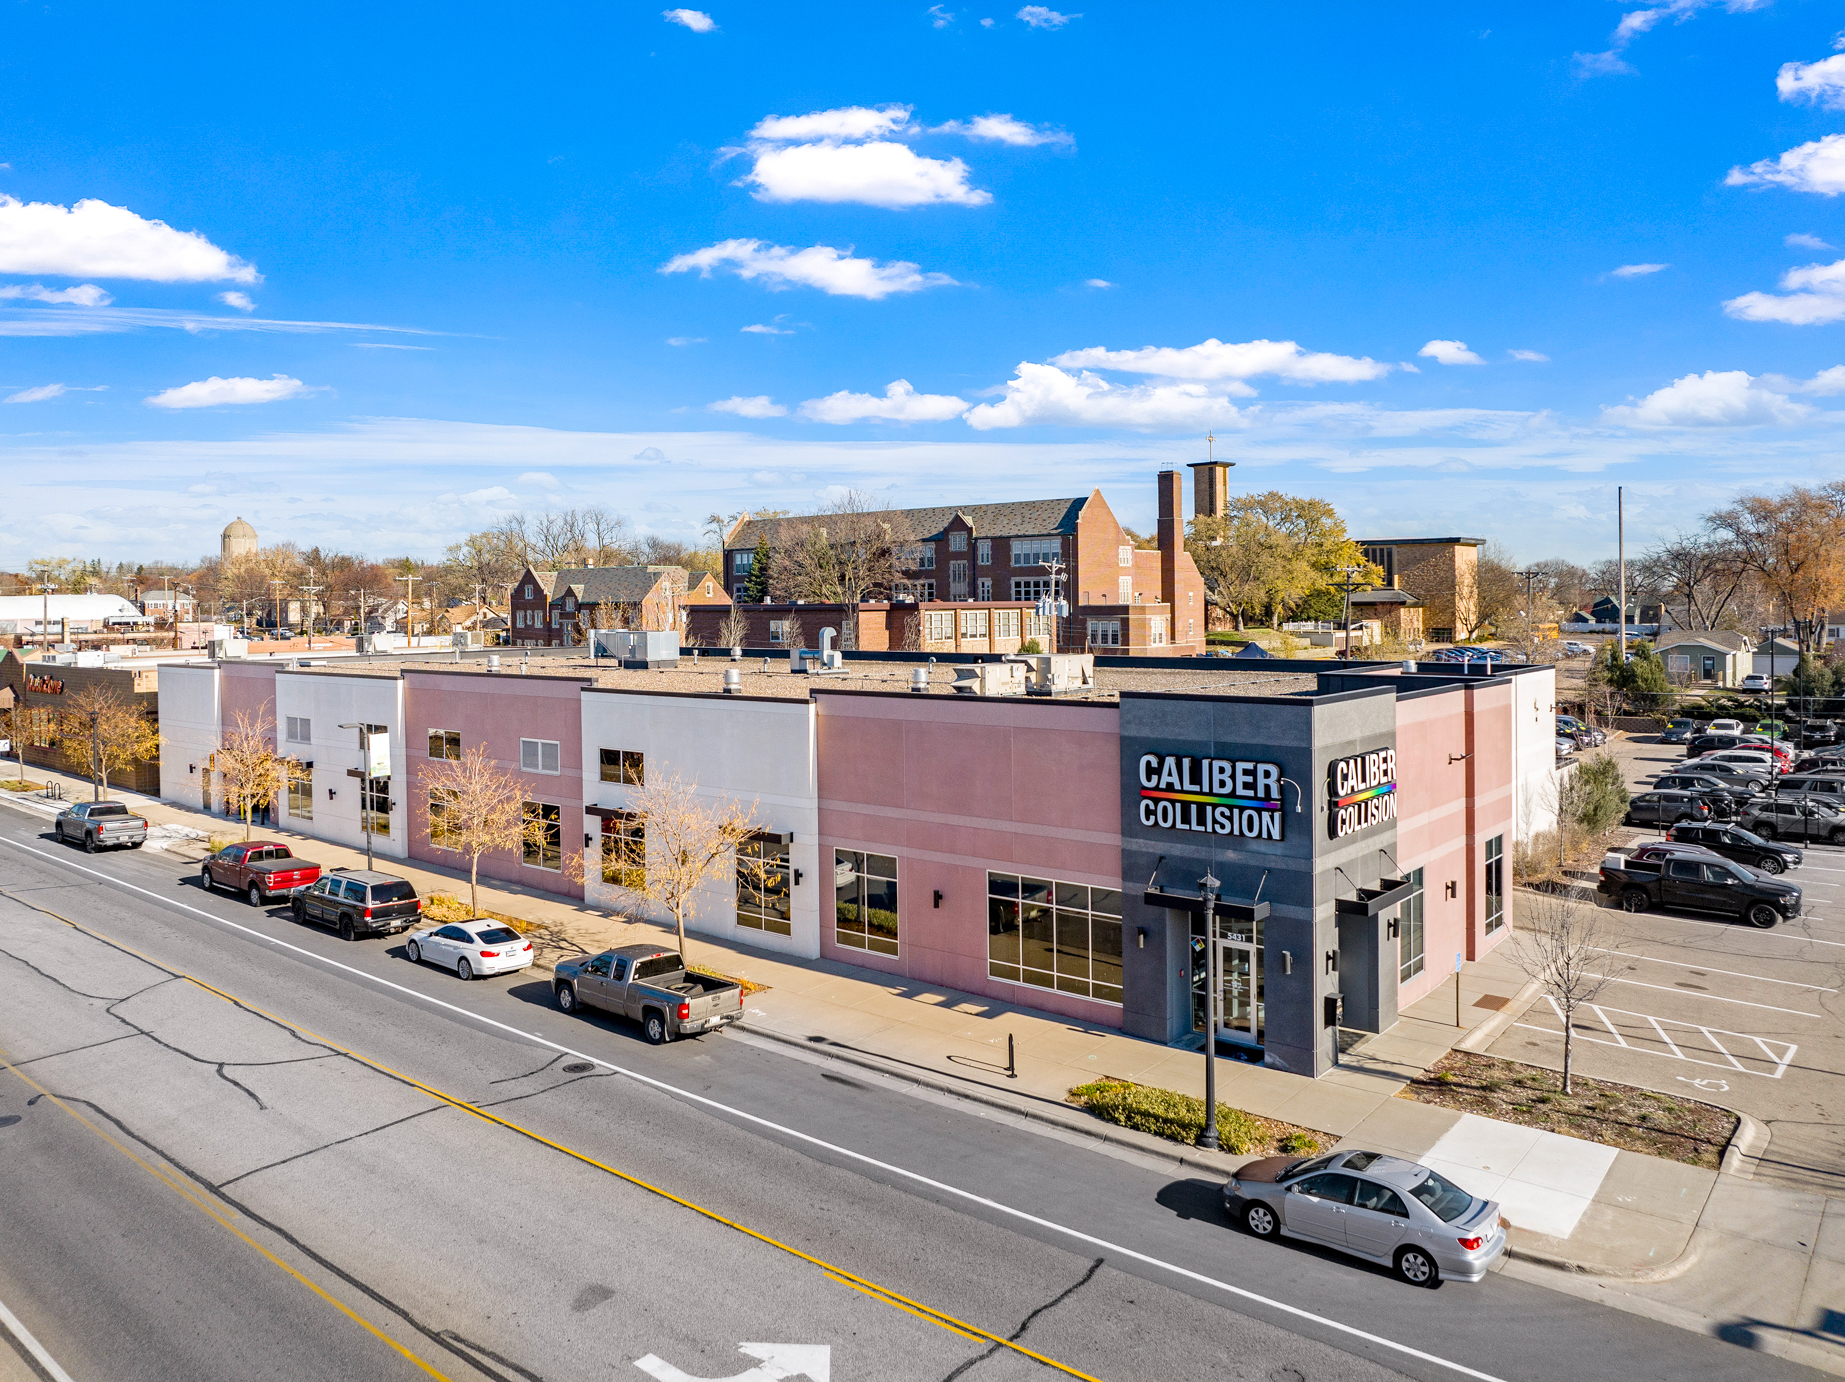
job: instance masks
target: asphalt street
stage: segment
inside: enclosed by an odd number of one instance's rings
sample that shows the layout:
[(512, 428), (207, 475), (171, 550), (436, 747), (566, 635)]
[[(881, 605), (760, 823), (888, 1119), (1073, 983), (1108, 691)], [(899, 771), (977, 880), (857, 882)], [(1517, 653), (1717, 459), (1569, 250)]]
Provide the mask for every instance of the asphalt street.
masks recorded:
[(88, 856), (51, 842), (36, 819), (0, 812), (0, 1195), (0, 1298), (78, 1382), (94, 1378), (383, 1377), (881, 1379), (1050, 1377), (1311, 1379), (1607, 1376), (1688, 1379), (1804, 1375), (1794, 1365), (1506, 1277), (1424, 1291), (1327, 1251), (1256, 1241), (1226, 1223), (1213, 1184), (869, 1074), (725, 1036), (650, 1048), (625, 1024), (557, 1013), (541, 976), (473, 982), (410, 964), (394, 941), (352, 943), (199, 889), (192, 868), (157, 853)]

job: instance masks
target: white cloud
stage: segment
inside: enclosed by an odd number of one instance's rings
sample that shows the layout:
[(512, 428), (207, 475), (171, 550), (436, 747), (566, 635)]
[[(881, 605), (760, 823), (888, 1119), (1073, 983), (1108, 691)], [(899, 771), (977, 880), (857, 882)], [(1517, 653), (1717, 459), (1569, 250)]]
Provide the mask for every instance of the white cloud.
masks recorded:
[(1107, 280), (1099, 278), (1090, 278), (1085, 281), (1085, 286), (1096, 289), (1104, 290), (1114, 288), (1115, 284)]
[(1053, 366), (1022, 362), (1004, 388), (1005, 396), (1000, 402), (978, 405), (964, 415), (969, 425), (979, 430), (1046, 424), (1155, 430), (1195, 429), (1236, 419), (1239, 411), (1225, 394), (1200, 383), (1118, 386), (1086, 371), (1075, 376)]
[(352, 343), (354, 348), (412, 351), (433, 351), (435, 347), (392, 343), (364, 342)]
[(706, 343), (708, 338), (698, 338), (682, 336), (667, 338), (665, 343), (674, 347), (684, 347), (694, 344)]
[(824, 141), (859, 141), (880, 138), (909, 128), (912, 107), (894, 104), (876, 108), (857, 106), (814, 112), (799, 116), (767, 116), (748, 133), (752, 140), (773, 143)]
[(1485, 364), (1484, 360), (1468, 348), (1465, 343), (1457, 340), (1434, 339), (1429, 341), (1419, 351), (1417, 355), (1434, 359), (1441, 364), (1451, 366)]
[(1665, 270), (1671, 265), (1663, 263), (1637, 263), (1620, 266), (1609, 272), (1611, 276), (1619, 278), (1630, 278), (1648, 276)]
[(777, 327), (771, 324), (758, 323), (745, 326), (739, 329), (742, 333), (766, 335), (787, 335), (796, 334), (790, 329)]
[(240, 291), (228, 291), (216, 295), (216, 300), (235, 309), (248, 313), (255, 310), (256, 304), (248, 295)]
[(852, 258), (849, 251), (818, 245), (799, 250), (771, 245), (759, 240), (733, 239), (687, 254), (677, 255), (659, 270), (662, 274), (697, 270), (706, 278), (714, 268), (727, 268), (746, 280), (760, 279), (773, 290), (797, 285), (813, 287), (832, 295), (879, 300), (896, 293), (914, 292), (927, 287), (953, 285), (956, 281), (944, 274), (922, 272), (916, 264), (898, 260), (882, 264), (869, 258)]
[(1017, 12), (1015, 17), (1032, 27), (1040, 29), (1053, 30), (1060, 28), (1075, 19), (1083, 17), (1081, 13), (1063, 14), (1042, 5), (1026, 5)]
[(932, 18), (932, 27), (939, 29), (947, 27), (953, 23), (955, 15), (947, 10), (939, 3), (930, 6), (927, 12)]
[(788, 411), (786, 407), (774, 403), (771, 397), (765, 395), (750, 397), (736, 396), (707, 405), (709, 411), (735, 414), (742, 417), (759, 419), (785, 416)]
[(1732, 167), (1725, 180), (1727, 186), (1774, 185), (1797, 191), (1833, 196), (1845, 191), (1845, 134), (1830, 134), (1787, 151), (1775, 159), (1765, 159), (1745, 167)]
[(1785, 394), (1766, 386), (1741, 370), (1685, 375), (1634, 404), (1605, 408), (1602, 416), (1609, 421), (1642, 428), (1685, 428), (1784, 425), (1805, 421), (1814, 411), (1810, 406), (1791, 401)]
[(1833, 246), (1816, 235), (1804, 233), (1793, 233), (1784, 237), (1784, 244), (1790, 247), (1808, 248), (1818, 250), (1831, 250)]
[(519, 474), (515, 479), (514, 484), (530, 485), (550, 489), (557, 489), (561, 487), (557, 478), (548, 472), (542, 471), (529, 471)]
[[(1371, 359), (1305, 351), (1295, 342), (1260, 340), (1227, 344), (1213, 338), (1193, 346), (1182, 348), (1157, 347), (1116, 351), (1095, 347), (1066, 352), (1052, 358), (1051, 363), (1070, 369), (1106, 369), (1189, 381), (1240, 380), (1267, 374), (1295, 383), (1310, 384), (1372, 380), (1386, 375), (1391, 367)], [(1247, 386), (1237, 385), (1231, 392), (1254, 393)]]
[(713, 31), (716, 27), (715, 21), (705, 12), (687, 8), (676, 8), (664, 11), (662, 17), (668, 22), (680, 25), (695, 33), (707, 33)]
[(907, 422), (948, 420), (963, 415), (971, 405), (956, 396), (917, 394), (907, 380), (900, 379), (887, 386), (884, 396), (841, 391), (820, 399), (809, 400), (800, 405), (800, 414), (808, 419), (825, 423), (842, 424), (865, 420), (878, 420)]
[(990, 29), (995, 26), (996, 21), (991, 18), (982, 18), (980, 22), (981, 27)]
[(935, 132), (963, 135), (971, 139), (1023, 147), (1031, 147), (1049, 144), (1074, 144), (1073, 136), (1063, 131), (1039, 127), (1016, 119), (1009, 114), (987, 114), (966, 122), (955, 120), (933, 127)]
[(443, 332), (375, 324), (231, 317), (178, 309), (99, 307), (78, 310), (66, 308), (0, 309), (0, 337), (57, 337), (128, 332), (147, 327), (183, 330), (195, 335), (224, 330), (268, 333), (309, 334), (345, 331), (385, 332), (431, 336), (448, 334)]
[(1780, 99), (1785, 102), (1807, 101), (1826, 109), (1845, 109), (1845, 52), (1811, 63), (1788, 62), (1779, 69), (1776, 84)]
[(1632, 74), (1635, 69), (1613, 51), (1597, 52), (1577, 52), (1572, 55), (1572, 69), (1579, 78), (1589, 78), (1599, 76)]
[(25, 203), (0, 193), (0, 273), (139, 279), (162, 282), (261, 281), (255, 267), (217, 247), (197, 232), (184, 232), (97, 199), (84, 199), (67, 208), (53, 203)]
[(27, 285), (0, 285), (0, 300), (25, 300), (51, 304), (74, 305), (89, 308), (105, 306), (113, 301), (112, 295), (97, 285), (85, 284), (65, 289), (47, 289), (42, 284), (35, 283)]
[(1550, 357), (1540, 352), (1531, 350), (1514, 348), (1508, 351), (1508, 355), (1515, 360), (1527, 362), (1549, 362)]
[(223, 378), (216, 376), (166, 390), (144, 400), (147, 405), (167, 409), (184, 409), (230, 405), (260, 404), (302, 397), (316, 390), (289, 376), (278, 374), (267, 380), (248, 377)]
[(60, 382), (46, 385), (24, 389), (11, 395), (0, 401), (6, 404), (23, 404), (50, 400), (61, 396), (69, 391), (67, 386)]
[(1845, 392), (1845, 364), (1821, 370), (1810, 380), (1799, 380), (1775, 374), (1765, 374), (1759, 377), (1761, 385), (1783, 393), (1797, 393), (1821, 396), (1834, 396)]
[(1749, 321), (1771, 321), (1797, 325), (1827, 324), (1845, 319), (1845, 259), (1826, 265), (1810, 265), (1788, 271), (1782, 276), (1779, 287), (1787, 291), (1781, 294), (1751, 292), (1723, 302), (1725, 312), (1733, 318)]
[(783, 202), (857, 203), (888, 208), (938, 204), (977, 206), (992, 202), (992, 194), (968, 185), (969, 169), (960, 158), (936, 159), (919, 156), (907, 146), (885, 140), (858, 144), (815, 143), (766, 148), (757, 154), (752, 172), (737, 184), (753, 187), (757, 200)]

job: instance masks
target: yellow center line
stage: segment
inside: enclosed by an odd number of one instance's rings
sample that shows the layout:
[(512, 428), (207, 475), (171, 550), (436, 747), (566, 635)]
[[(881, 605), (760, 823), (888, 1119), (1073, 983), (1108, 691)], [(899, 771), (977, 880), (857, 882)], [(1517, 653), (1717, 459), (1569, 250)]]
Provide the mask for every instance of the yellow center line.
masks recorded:
[[(1090, 1374), (870, 1281), (800, 1249), (472, 1103), (391, 1068), (348, 1047), (258, 1007), (192, 975), (157, 960), (128, 945), (33, 902), (26, 904), (75, 930), (136, 957), (155, 968), (190, 983), (228, 1003), (270, 1021), (482, 1121), (508, 1130), (822, 1270), (825, 1276), (952, 1333), (997, 1345), (1081, 1382), (1102, 1382)], [(232, 1226), (225, 1226), (249, 1243), (433, 1375), (441, 1376)], [(14, 1073), (31, 1083), (30, 1079), (15, 1068)]]
[(220, 1212), (180, 1186), (171, 1175), (164, 1173), (108, 1133), (96, 1126), (79, 1112), (17, 1067), (0, 1050), (0, 1065), (68, 1115), (80, 1125), (151, 1174), (162, 1184), (179, 1193), (184, 1200), (201, 1209), (224, 1228), (283, 1271), (407, 1359), (425, 1373), (441, 1382), (452, 1382), (449, 1378), (389, 1336), (240, 1229)]

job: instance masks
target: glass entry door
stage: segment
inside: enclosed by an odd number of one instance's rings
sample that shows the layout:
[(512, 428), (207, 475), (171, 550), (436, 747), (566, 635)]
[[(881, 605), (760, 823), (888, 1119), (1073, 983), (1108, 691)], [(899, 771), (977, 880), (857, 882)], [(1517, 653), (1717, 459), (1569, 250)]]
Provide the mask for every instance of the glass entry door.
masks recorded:
[(1221, 1039), (1259, 1045), (1263, 1043), (1265, 998), (1262, 962), (1261, 922), (1218, 921), (1220, 951), (1221, 999), (1219, 1035)]

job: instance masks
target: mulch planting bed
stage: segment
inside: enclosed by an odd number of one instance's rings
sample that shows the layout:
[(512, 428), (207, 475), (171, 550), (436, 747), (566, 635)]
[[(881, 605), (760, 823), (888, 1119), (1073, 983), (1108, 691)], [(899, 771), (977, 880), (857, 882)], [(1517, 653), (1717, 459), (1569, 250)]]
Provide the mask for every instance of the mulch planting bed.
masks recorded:
[(1570, 1097), (1562, 1095), (1560, 1072), (1472, 1053), (1451, 1052), (1412, 1081), (1398, 1096), (1715, 1170), (1739, 1120), (1735, 1114), (1711, 1105), (1672, 1095), (1574, 1075)]

